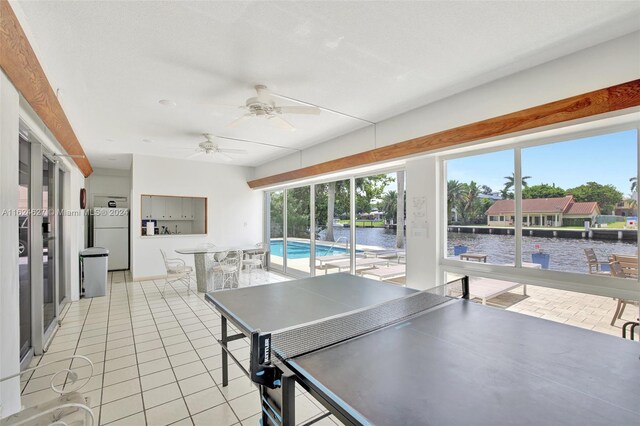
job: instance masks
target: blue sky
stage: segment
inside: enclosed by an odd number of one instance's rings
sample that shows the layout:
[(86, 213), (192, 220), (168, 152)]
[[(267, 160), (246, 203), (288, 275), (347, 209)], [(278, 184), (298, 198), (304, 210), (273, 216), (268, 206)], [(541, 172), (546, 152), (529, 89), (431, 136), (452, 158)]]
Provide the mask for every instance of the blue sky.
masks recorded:
[[(522, 150), (522, 173), (531, 177), (527, 182), (531, 185), (543, 183), (553, 184), (564, 189), (575, 187), (589, 181), (593, 181), (602, 184), (612, 184), (626, 195), (630, 193), (630, 185), (629, 178), (637, 174), (637, 136), (636, 129), (617, 133), (580, 139), (528, 148)], [(447, 168), (448, 180), (454, 179), (463, 182), (475, 181), (480, 185), (488, 185), (495, 191), (503, 188), (506, 176), (513, 174), (513, 149), (494, 153), (452, 160), (448, 161)]]

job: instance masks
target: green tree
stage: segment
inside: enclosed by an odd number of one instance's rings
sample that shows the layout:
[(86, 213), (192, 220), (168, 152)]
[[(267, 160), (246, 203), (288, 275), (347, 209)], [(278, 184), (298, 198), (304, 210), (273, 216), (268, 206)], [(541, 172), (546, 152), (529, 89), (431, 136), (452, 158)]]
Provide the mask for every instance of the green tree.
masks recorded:
[(283, 203), (284, 195), (283, 191), (278, 191), (276, 192), (272, 192), (269, 194), (270, 214), (270, 238), (283, 238), (284, 235), (283, 230)]
[(384, 212), (384, 216), (386, 220), (391, 222), (396, 223), (397, 213), (397, 191), (390, 190), (383, 194), (383, 195), (379, 204), (378, 203), (378, 208)]
[(637, 177), (633, 177), (629, 178), (630, 184), (631, 182), (630, 191), (633, 193), (637, 188)]
[(451, 221), (453, 214), (453, 209), (459, 207), (463, 189), (465, 184), (462, 183), (456, 180), (449, 180), (447, 183), (447, 195), (448, 217)]
[(367, 213), (371, 211), (372, 205), (372, 201), (380, 198), (384, 192), (389, 183), (390, 183), (396, 180), (394, 178), (386, 174), (380, 174), (355, 179), (356, 193), (356, 209), (357, 213)]
[(480, 186), (482, 193), (482, 194), (487, 195), (491, 195), (493, 192), (492, 188), (486, 185), (482, 185)]
[(404, 238), (405, 216), (405, 208), (404, 171), (400, 171), (396, 173), (397, 185), (398, 189), (397, 194), (397, 203), (396, 240), (396, 248), (404, 248)]
[(542, 184), (528, 186), (523, 189), (522, 197), (525, 199), (540, 198), (547, 198), (564, 197), (566, 194), (565, 190), (559, 187), (556, 187), (555, 184), (550, 185), (542, 183)]
[(610, 214), (614, 209), (616, 204), (623, 200), (623, 196), (622, 192), (618, 191), (615, 186), (610, 184), (604, 185), (593, 182), (587, 182), (587, 183), (571, 189), (567, 189), (566, 192), (569, 195), (573, 195), (576, 201), (586, 202), (593, 201), (597, 202), (603, 214)]
[[(515, 190), (515, 173), (511, 173), (513, 174), (510, 176), (505, 176), (504, 179), (506, 179), (504, 186), (504, 188), (505, 192), (509, 192), (513, 187)], [(527, 187), (528, 185), (527, 180), (531, 178), (531, 176), (522, 176), (521, 180), (522, 186), (523, 187)], [(511, 196), (507, 198), (513, 198), (513, 196)]]

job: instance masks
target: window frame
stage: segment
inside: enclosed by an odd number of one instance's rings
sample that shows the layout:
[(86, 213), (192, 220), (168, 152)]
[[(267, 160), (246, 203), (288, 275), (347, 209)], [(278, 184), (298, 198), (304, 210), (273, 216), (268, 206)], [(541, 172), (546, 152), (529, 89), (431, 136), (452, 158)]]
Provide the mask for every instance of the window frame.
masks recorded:
[[(635, 130), (637, 140), (636, 177), (640, 179), (640, 125), (633, 123), (607, 125), (594, 129), (580, 130), (535, 139), (535, 134), (541, 131), (526, 133), (532, 140), (506, 142), (502, 144), (498, 141), (490, 147), (480, 145), (475, 150), (472, 146), (463, 151), (439, 156), (440, 170), (440, 188), (438, 192), (441, 200), (439, 217), (437, 223), (440, 241), (438, 266), (442, 271), (467, 275), (507, 280), (562, 290), (629, 299), (640, 300), (640, 277), (636, 280), (616, 278), (579, 273), (550, 270), (540, 270), (522, 267), (522, 220), (514, 220), (516, 253), (515, 266), (498, 265), (475, 262), (468, 262), (447, 258), (447, 228), (448, 224), (447, 203), (447, 162), (456, 159), (504, 151), (513, 150), (515, 183), (514, 187), (516, 208), (515, 217), (522, 217), (521, 152), (527, 148), (553, 144), (591, 137), (626, 131)], [(640, 228), (635, 245), (640, 249)]]

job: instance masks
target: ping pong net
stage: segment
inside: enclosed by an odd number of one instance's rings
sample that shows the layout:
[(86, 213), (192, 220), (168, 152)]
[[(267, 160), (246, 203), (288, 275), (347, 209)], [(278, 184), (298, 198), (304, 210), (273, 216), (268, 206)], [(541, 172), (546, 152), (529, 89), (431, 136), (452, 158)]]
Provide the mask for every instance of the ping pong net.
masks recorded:
[(272, 361), (274, 357), (281, 361), (316, 351), (410, 319), (442, 304), (450, 302), (456, 298), (468, 298), (468, 278), (465, 277), (425, 291), (416, 292), (400, 298), (333, 316), (267, 333), (252, 332), (250, 368), (252, 381), (270, 387), (279, 386), (278, 369), (274, 367)]

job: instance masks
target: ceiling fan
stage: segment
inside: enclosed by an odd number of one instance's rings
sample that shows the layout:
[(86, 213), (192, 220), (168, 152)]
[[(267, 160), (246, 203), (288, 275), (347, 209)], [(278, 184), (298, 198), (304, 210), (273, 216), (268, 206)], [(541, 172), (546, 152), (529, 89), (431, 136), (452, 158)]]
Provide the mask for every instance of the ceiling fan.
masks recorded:
[(226, 161), (233, 161), (233, 158), (229, 154), (246, 155), (248, 151), (244, 150), (224, 148), (220, 148), (215, 141), (216, 137), (210, 134), (203, 134), (206, 140), (199, 143), (198, 147), (193, 154), (189, 155), (187, 158), (194, 158), (204, 154), (205, 155), (217, 156)]
[(240, 106), (248, 112), (229, 124), (228, 127), (237, 127), (248, 119), (258, 117), (266, 118), (281, 128), (288, 130), (296, 130), (293, 125), (281, 116), (285, 114), (296, 114), (317, 115), (321, 112), (320, 108), (313, 106), (300, 105), (290, 106), (280, 106), (276, 104), (274, 97), (265, 85), (255, 85), (257, 96), (248, 98), (244, 106)]

